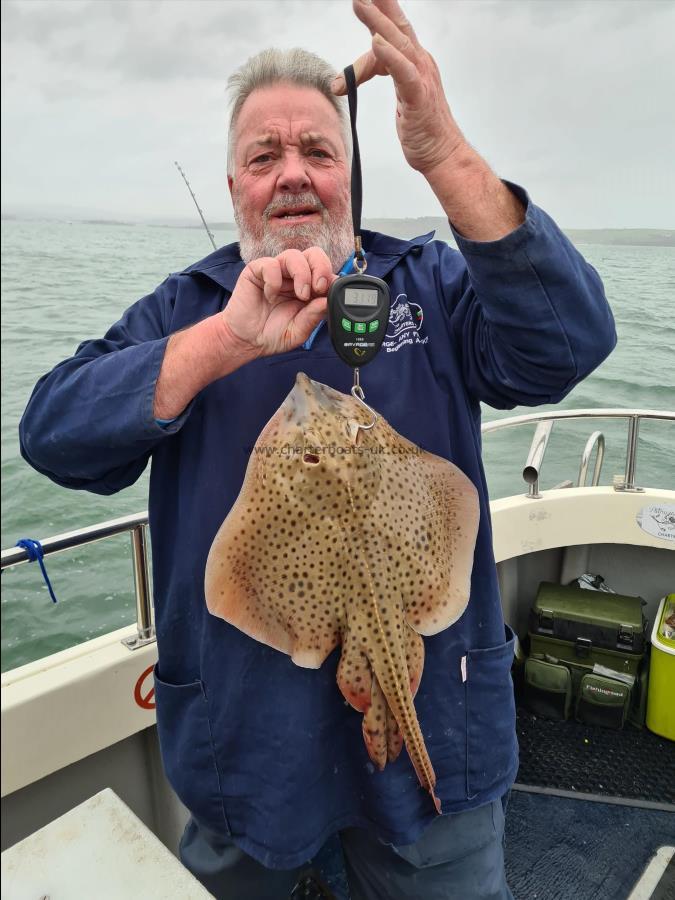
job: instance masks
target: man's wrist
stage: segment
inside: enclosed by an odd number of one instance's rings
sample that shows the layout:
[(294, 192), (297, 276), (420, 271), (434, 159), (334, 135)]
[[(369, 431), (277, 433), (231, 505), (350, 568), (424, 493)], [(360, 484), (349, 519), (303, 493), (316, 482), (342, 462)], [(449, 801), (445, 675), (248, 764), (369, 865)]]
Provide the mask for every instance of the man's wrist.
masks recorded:
[[(218, 341), (226, 368), (223, 374), (227, 374), (232, 370), (256, 359), (261, 355), (261, 350), (252, 346), (247, 342), (238, 337), (232, 329), (227, 319), (227, 309), (210, 320), (214, 330), (214, 337)], [(230, 362), (237, 363), (230, 368)]]
[(502, 182), (478, 153), (469, 144), (464, 143), (446, 160), (424, 174), (441, 204), (453, 228), (464, 237), (471, 240), (487, 242), (501, 239), (521, 225), (525, 219), (525, 210), (521, 202)]
[(177, 332), (169, 338), (155, 392), (153, 415), (155, 419), (168, 420), (175, 418), (184, 410), (197, 393), (211, 383), (229, 374), (257, 356), (232, 334), (223, 321), (223, 315), (219, 313), (209, 317), (182, 331)]

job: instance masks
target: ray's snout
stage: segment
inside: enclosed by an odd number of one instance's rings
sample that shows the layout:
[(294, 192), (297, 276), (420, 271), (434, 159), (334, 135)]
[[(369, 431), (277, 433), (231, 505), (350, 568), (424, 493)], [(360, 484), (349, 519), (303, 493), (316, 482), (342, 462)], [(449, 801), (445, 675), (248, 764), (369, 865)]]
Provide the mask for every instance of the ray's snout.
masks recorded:
[(299, 372), (296, 377), (295, 384), (287, 399), (290, 412), (298, 424), (307, 422), (313, 418), (323, 409), (334, 413), (337, 412), (334, 402), (323, 385), (314, 381), (303, 372)]

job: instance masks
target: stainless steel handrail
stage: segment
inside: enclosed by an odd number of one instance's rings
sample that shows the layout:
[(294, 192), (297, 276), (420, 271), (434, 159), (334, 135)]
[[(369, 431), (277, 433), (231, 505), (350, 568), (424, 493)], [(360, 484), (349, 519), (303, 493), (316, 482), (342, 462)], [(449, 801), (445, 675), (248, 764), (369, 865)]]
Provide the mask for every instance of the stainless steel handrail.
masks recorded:
[(596, 459), (592, 479), (591, 486), (598, 486), (599, 480), (605, 453), (605, 439), (602, 431), (595, 431), (590, 436), (583, 451), (577, 484), (581, 487), (586, 486), (586, 480), (588, 467), (593, 450), (597, 442)]
[(628, 424), (628, 442), (627, 447), (625, 476), (623, 484), (619, 484), (615, 485), (617, 490), (632, 491), (641, 490), (635, 486), (635, 476), (640, 419), (640, 416), (635, 415), (630, 418)]
[[(154, 640), (153, 608), (147, 549), (148, 515), (145, 511), (47, 538), (41, 542), (44, 555), (48, 556), (126, 532), (131, 532), (137, 612), (137, 636), (124, 642), (131, 650)], [(606, 409), (602, 408), (553, 411), (533, 413), (490, 422), (482, 424), (482, 434), (488, 434), (501, 429), (532, 423), (552, 422), (560, 419), (616, 418), (629, 420), (629, 431), (624, 482), (615, 487), (620, 490), (639, 490), (634, 484), (636, 467), (640, 420), (647, 419), (675, 421), (675, 412), (644, 409)], [(13, 547), (2, 551), (0, 558), (1, 570), (28, 562), (30, 557), (24, 548)], [(593, 480), (594, 485), (599, 474), (597, 460)], [(537, 471), (541, 464), (542, 453), (537, 455), (538, 462)]]
[[(131, 532), (132, 551), (137, 618), (137, 635), (122, 641), (129, 649), (134, 650), (155, 640), (153, 606), (147, 547), (148, 512), (141, 512), (51, 537), (40, 542), (45, 557), (127, 532)], [(2, 551), (0, 560), (1, 570), (30, 561), (29, 553), (23, 548), (15, 547)]]
[[(147, 511), (99, 523), (80, 529), (50, 537), (40, 541), (45, 556), (47, 556), (77, 547), (85, 545), (119, 534), (129, 531), (139, 525), (147, 525), (148, 521)], [(30, 561), (28, 553), (24, 548), (14, 547), (2, 551), (0, 559), (0, 567), (3, 571), (5, 568)]]
[[(595, 409), (580, 409), (539, 412), (486, 423), (482, 426), (481, 433), (486, 434), (508, 427), (513, 427), (530, 423), (538, 423), (568, 419), (603, 418), (628, 419), (628, 437), (624, 479), (613, 482), (616, 491), (639, 492), (643, 490), (635, 484), (635, 476), (637, 461), (639, 426), (643, 419), (675, 421), (675, 411), (665, 411), (646, 409), (620, 409), (599, 408)], [(531, 488), (527, 496), (537, 497)], [(525, 480), (531, 483), (523, 472)]]
[(134, 526), (131, 533), (135, 592), (137, 615), (137, 635), (122, 641), (131, 650), (137, 649), (155, 640), (154, 615), (148, 553), (147, 535), (148, 525), (140, 523)]
[(589, 408), (591, 409), (580, 409), (549, 411), (522, 415), (496, 420), (482, 424), (481, 433), (485, 434), (508, 427), (514, 427), (524, 424), (550, 420), (593, 418), (608, 418), (629, 419), (635, 417), (642, 419), (675, 420), (675, 411), (665, 411), (646, 409)]

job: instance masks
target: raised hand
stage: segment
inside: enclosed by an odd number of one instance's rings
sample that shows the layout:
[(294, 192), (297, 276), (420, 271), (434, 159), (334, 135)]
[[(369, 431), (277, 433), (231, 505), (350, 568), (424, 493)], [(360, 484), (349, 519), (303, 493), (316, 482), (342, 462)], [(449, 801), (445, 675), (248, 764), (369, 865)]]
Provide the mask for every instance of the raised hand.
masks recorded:
[[(412, 168), (426, 175), (450, 160), (457, 150), (468, 146), (452, 115), (444, 93), (438, 68), (432, 56), (419, 44), (413, 28), (396, 0), (353, 0), (353, 8), (357, 16), (369, 29), (373, 36), (372, 49), (358, 58), (353, 64), (357, 84), (362, 84), (377, 75), (390, 75), (394, 82), (397, 102), (396, 113), (396, 129), (406, 159)], [(334, 93), (339, 95), (347, 93), (343, 76), (338, 76), (331, 87)]]

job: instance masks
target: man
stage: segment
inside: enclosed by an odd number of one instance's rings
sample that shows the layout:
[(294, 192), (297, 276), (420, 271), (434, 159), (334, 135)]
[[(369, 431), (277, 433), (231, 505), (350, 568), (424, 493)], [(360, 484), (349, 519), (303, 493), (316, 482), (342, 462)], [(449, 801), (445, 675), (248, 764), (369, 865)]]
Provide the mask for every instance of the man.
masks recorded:
[(499, 408), (556, 402), (606, 357), (615, 343), (613, 323), (598, 276), (522, 189), (501, 182), (461, 135), (448, 107), (434, 60), (421, 47), (395, 0), (354, 1), (355, 12), (373, 33), (372, 50), (354, 63), (358, 82), (389, 73), (397, 90), (396, 128), (407, 162), (427, 179), (454, 229), (461, 255), (427, 235), (408, 242), (366, 232), (367, 272), (388, 280), (396, 314), (382, 351), (366, 371), (367, 400), (405, 436), (459, 466), (477, 486), (482, 511), (468, 608), (456, 625), (425, 641), (425, 669), (416, 704), (444, 814), (438, 817), (427, 793), (420, 788), (406, 753), (376, 773), (361, 739), (361, 716), (345, 704), (335, 683), (339, 650), (317, 671), (296, 668), (288, 657), (251, 639), (206, 611), (203, 592), (204, 564), (213, 537), (239, 492), (250, 447), (301, 371), (340, 390), (349, 390), (352, 372), (335, 357), (325, 326), (309, 339), (326, 314), (326, 291), (352, 250), (348, 127), (337, 95), (345, 92), (325, 62), (302, 51), (268, 51), (249, 61), (231, 81), (235, 93), (227, 174), (241, 240), (172, 277), (128, 310), (102, 340), (85, 343), (38, 384), (22, 421), (22, 452), (35, 467), (63, 485), (109, 494), (134, 482), (152, 456), (150, 503), (159, 661), (156, 673), (158, 727), (167, 776), (192, 815), (182, 842), (182, 858), (217, 897), (258, 900), (287, 897), (302, 867), (336, 831), (341, 836), (353, 900), (384, 898), (508, 898), (502, 851), (504, 798), (518, 770), (511, 672), (513, 636), (503, 623), (491, 542), (487, 491), (480, 456), (480, 400)]

